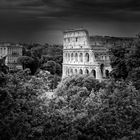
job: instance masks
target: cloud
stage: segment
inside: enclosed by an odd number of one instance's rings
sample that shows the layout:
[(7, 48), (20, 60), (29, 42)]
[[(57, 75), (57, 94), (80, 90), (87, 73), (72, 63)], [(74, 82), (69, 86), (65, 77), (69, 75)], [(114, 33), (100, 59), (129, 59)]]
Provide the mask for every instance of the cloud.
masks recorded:
[(3, 22), (11, 22), (11, 20), (23, 20), (23, 21), (28, 19), (31, 18), (29, 19), (35, 18), (39, 16), (44, 14), (45, 11), (46, 13), (46, 6), (45, 6), (43, 1), (41, 0), (0, 0), (0, 20)]
[(0, 3), (0, 7), (7, 8), (14, 8), (25, 7), (29, 6), (34, 7), (36, 7), (44, 5), (45, 4), (41, 1), (43, 0), (1, 0)]
[(18, 15), (18, 13), (25, 14), (34, 15), (38, 17), (46, 17), (65, 18), (73, 17), (86, 18), (91, 18), (107, 20), (109, 19), (112, 20), (125, 20), (129, 21), (133, 20), (134, 22), (140, 20), (139, 18), (140, 14), (140, 0), (1, 0), (0, 2), (0, 6), (2, 9), (6, 9), (10, 10), (10, 9), (14, 10)]
[(43, 34), (53, 31), (59, 33), (65, 29), (69, 28), (73, 28), (81, 26), (88, 28), (93, 31), (99, 33), (104, 33), (108, 31), (109, 33), (118, 32), (122, 31), (127, 26), (126, 31), (131, 33), (133, 29), (137, 31), (140, 24), (140, 0), (0, 0), (0, 31), (1, 37), (5, 32), (5, 36), (10, 35), (10, 33), (14, 33), (10, 36), (14, 36), (15, 33), (18, 36), (23, 36), (23, 39), (28, 38), (29, 39), (28, 35), (34, 35), (38, 36), (38, 33), (43, 32)]
[(46, 13), (46, 16), (63, 17), (77, 17), (90, 18), (103, 19), (118, 20), (128, 20), (126, 21), (133, 20), (135, 23), (135, 21), (140, 20), (139, 18), (140, 14), (140, 1), (138, 0), (43, 0), (43, 1), (47, 6), (52, 8), (53, 9), (59, 9), (59, 11), (50, 12)]
[(140, 6), (140, 1), (138, 0), (42, 0), (48, 5), (52, 5), (50, 6), (54, 7), (58, 6), (56, 7), (67, 8), (73, 8), (71, 9), (76, 8), (80, 9), (91, 8), (89, 9), (96, 8), (102, 8), (109, 9), (116, 8), (114, 9), (127, 8), (132, 8), (132, 9)]

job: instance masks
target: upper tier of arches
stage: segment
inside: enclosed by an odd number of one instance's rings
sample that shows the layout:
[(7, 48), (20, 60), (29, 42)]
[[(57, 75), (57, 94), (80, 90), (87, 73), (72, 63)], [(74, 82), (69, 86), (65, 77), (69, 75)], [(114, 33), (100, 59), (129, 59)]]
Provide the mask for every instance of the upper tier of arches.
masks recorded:
[(86, 53), (82, 52), (84, 53), (80, 52), (82, 53), (74, 52), (72, 53), (65, 53), (64, 56), (64, 61), (67, 62), (91, 62), (89, 61), (93, 58), (91, 58), (89, 53)]

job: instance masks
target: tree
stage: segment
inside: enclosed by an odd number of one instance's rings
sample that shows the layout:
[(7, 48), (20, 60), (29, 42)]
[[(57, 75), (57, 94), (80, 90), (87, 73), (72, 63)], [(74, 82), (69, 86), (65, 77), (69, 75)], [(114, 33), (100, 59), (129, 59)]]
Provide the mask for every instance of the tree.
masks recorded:
[(127, 81), (132, 81), (134, 86), (137, 88), (135, 89), (140, 89), (140, 83), (139, 85), (140, 81), (140, 67), (136, 67), (135, 70), (133, 67), (133, 70), (129, 72), (129, 74), (127, 78)]
[[(54, 61), (56, 64), (56, 72), (54, 72), (58, 75), (61, 76), (62, 74), (62, 67), (63, 51), (63, 47), (59, 45), (52, 45), (46, 44), (42, 45), (40, 44), (35, 43), (31, 44), (23, 44), (24, 48), (23, 49), (23, 53), (24, 57), (26, 57), (26, 62), (28, 62), (24, 64), (23, 62), (21, 63), (23, 66), (23, 68), (29, 68), (31, 69), (31, 73), (34, 74), (36, 73), (39, 68), (43, 68), (44, 70), (43, 66), (47, 64), (44, 64), (49, 62), (47, 61)], [(33, 59), (33, 62), (32, 62), (29, 60)], [(54, 73), (52, 70), (51, 69), (51, 73)], [(29, 66), (27, 63), (29, 62)], [(20, 62), (22, 60), (18, 61)], [(28, 61), (27, 59), (28, 56)], [(20, 59), (22, 58), (18, 58)], [(23, 59), (25, 60), (25, 58)]]
[(48, 94), (45, 94), (49, 89), (50, 78), (52, 75), (45, 71), (41, 71), (37, 74), (32, 77), (29, 73), (29, 69), (24, 70), (16, 73), (6, 75), (6, 82), (0, 88), (0, 139), (3, 140), (7, 139), (9, 140), (16, 139), (20, 140), (21, 139), (25, 140), (28, 139), (34, 140), (39, 139), (58, 139), (65, 140), (66, 138), (70, 140), (81, 139), (100, 139), (104, 140), (121, 139), (139, 139), (140, 135), (139, 131), (140, 129), (140, 98), (139, 91), (134, 88), (131, 82), (121, 81), (118, 82), (114, 81), (109, 81), (103, 86), (96, 82), (90, 76), (82, 75), (73, 76), (64, 79), (59, 85), (55, 95), (53, 98), (48, 98)]
[(83, 82), (83, 86), (87, 88), (89, 92), (90, 90), (90, 93), (93, 89), (95, 91), (99, 91), (99, 89), (103, 86), (102, 83), (101, 83), (92, 76), (89, 76), (85, 77), (83, 81), (81, 82)]
[(23, 69), (30, 68), (31, 72), (31, 74), (34, 74), (39, 67), (39, 60), (37, 58), (33, 58), (28, 56), (22, 56), (20, 57), (19, 57), (17, 61), (19, 62), (17, 63), (20, 63), (23, 67)]
[[(53, 108), (57, 108), (54, 112), (57, 110), (59, 113), (59, 118), (61, 115), (64, 117), (60, 122), (61, 129), (66, 126), (62, 124), (67, 120), (67, 126), (70, 130), (64, 133), (71, 139), (75, 138), (82, 137), (89, 139), (104, 139), (102, 140), (109, 139), (109, 140), (116, 139), (123, 139), (121, 138), (130, 139), (138, 139), (140, 135), (139, 132), (140, 129), (139, 124), (140, 118), (139, 120), (140, 114), (139, 112), (140, 106), (139, 104), (140, 98), (139, 92), (133, 87), (132, 83), (127, 83), (124, 81), (114, 82), (116, 81), (111, 81), (106, 84), (104, 89), (101, 89), (95, 92), (93, 89), (90, 93), (86, 87), (75, 86), (79, 81), (77, 77), (73, 77), (65, 79), (61, 83), (56, 91), (57, 94), (55, 102), (53, 104)], [(63, 134), (61, 132), (63, 129), (60, 132), (54, 125), (53, 127), (56, 131), (61, 133), (59, 139)], [(66, 115), (70, 119), (66, 119)], [(67, 134), (71, 133), (71, 135)]]
[(63, 55), (57, 55), (54, 57), (54, 61), (62, 66), (63, 60)]
[[(95, 136), (102, 139), (124, 139), (138, 139), (140, 135), (139, 132), (140, 129), (139, 124), (139, 118), (140, 114), (138, 110), (139, 110), (140, 106), (139, 107), (140, 96), (137, 90), (133, 87), (131, 83), (127, 84), (123, 82), (116, 82), (115, 85), (113, 92), (110, 90), (106, 89), (100, 92), (100, 98), (101, 104), (99, 105), (98, 112), (95, 116), (91, 117), (90, 121), (87, 124), (85, 128), (86, 135), (90, 135), (88, 136), (93, 137)], [(109, 85), (108, 88), (110, 87)]]
[(60, 76), (62, 76), (62, 66), (58, 63), (56, 63), (56, 74)]
[(50, 88), (53, 92), (54, 90), (55, 89), (56, 89), (58, 84), (61, 80), (61, 79), (58, 75), (54, 74), (55, 75), (50, 75), (48, 76), (49, 82), (49, 90)]
[[(47, 117), (45, 118), (43, 106), (45, 106), (42, 104), (46, 102), (47, 104), (47, 96), (45, 96), (45, 101), (43, 99), (43, 96), (40, 96), (48, 90), (47, 84), (48, 82), (47, 76), (48, 74), (47, 73), (38, 75), (40, 77), (32, 76), (31, 76), (27, 73), (29, 72), (28, 70), (24, 70), (17, 73), (7, 75), (6, 85), (2, 87), (0, 87), (0, 132), (0, 139), (3, 140), (11, 140), (16, 139), (14, 140), (19, 140), (24, 139), (22, 140), (31, 139), (38, 139), (42, 137), (43, 127), (44, 122), (46, 121)], [(47, 111), (46, 114), (47, 116)]]
[(58, 86), (57, 90), (56, 88), (56, 93), (59, 97), (59, 95), (67, 94), (67, 92), (66, 91), (70, 89), (74, 86), (77, 86), (81, 88), (81, 87), (85, 87), (90, 93), (93, 89), (95, 91), (99, 91), (99, 89), (104, 87), (105, 86), (104, 84), (106, 83), (101, 83), (92, 76), (82, 75), (73, 75), (75, 76), (68, 77), (62, 80)]
[(2, 72), (0, 72), (0, 87), (1, 87), (5, 86), (7, 81), (7, 77), (6, 74), (5, 74)]
[(47, 63), (49, 61), (53, 60), (54, 57), (49, 55), (42, 55), (41, 62), (41, 64)]
[(61, 73), (62, 73), (60, 64), (59, 64), (54, 61), (49, 61), (43, 65), (42, 69), (49, 71), (52, 75), (56, 74), (61, 75)]
[(126, 57), (126, 63), (128, 71), (130, 71), (134, 69), (132, 68), (140, 67), (140, 38), (136, 38), (138, 39), (136, 40), (134, 46), (131, 47), (131, 51), (130, 52)]
[(26, 56), (22, 56), (18, 58), (18, 62), (23, 66), (23, 69), (28, 68), (30, 68), (30, 64), (31, 66), (33, 62), (34, 61), (32, 57)]
[(110, 49), (111, 59), (111, 63), (110, 63), (113, 69), (114, 70), (112, 70), (110, 75), (117, 80), (122, 79), (126, 79), (128, 75), (128, 71), (127, 69), (125, 56), (126, 52), (126, 49), (124, 47), (120, 46), (115, 46), (115, 47)]
[(0, 59), (0, 72), (2, 72), (6, 74), (6, 72), (7, 74), (9, 70), (8, 66), (5, 65), (6, 56)]
[(32, 48), (31, 51), (31, 56), (37, 58), (41, 59), (42, 54), (44, 49), (44, 47), (40, 45), (37, 46)]
[(126, 59), (126, 63), (128, 71), (129, 71), (128, 75), (127, 80), (132, 81), (136, 88), (139, 89), (140, 89), (139, 83), (140, 75), (140, 40), (139, 35), (138, 37), (135, 41), (135, 43), (133, 47), (131, 47), (131, 52), (127, 55)]
[[(111, 59), (111, 65), (113, 69), (111, 73), (111, 76), (117, 80), (123, 79), (126, 80), (131, 80), (131, 74), (133, 73), (133, 77), (135, 72), (135, 74), (136, 74), (136, 70), (135, 69), (140, 67), (140, 39), (138, 35), (138, 38), (128, 43), (124, 46), (115, 46), (115, 47), (110, 49)], [(133, 71), (135, 71), (134, 74)], [(137, 71), (138, 73), (138, 68)]]

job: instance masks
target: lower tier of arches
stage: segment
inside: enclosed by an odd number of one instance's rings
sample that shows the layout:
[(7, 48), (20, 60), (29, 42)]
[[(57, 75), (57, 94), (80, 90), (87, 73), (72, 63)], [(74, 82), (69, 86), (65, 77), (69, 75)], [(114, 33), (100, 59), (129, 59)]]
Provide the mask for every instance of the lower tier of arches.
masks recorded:
[(106, 69), (103, 70), (103, 71), (97, 68), (93, 69), (89, 68), (76, 68), (68, 67), (64, 67), (63, 70), (63, 77), (68, 76), (79, 74), (85, 74), (94, 76), (96, 78), (100, 77), (101, 78), (109, 78), (110, 74), (110, 70)]

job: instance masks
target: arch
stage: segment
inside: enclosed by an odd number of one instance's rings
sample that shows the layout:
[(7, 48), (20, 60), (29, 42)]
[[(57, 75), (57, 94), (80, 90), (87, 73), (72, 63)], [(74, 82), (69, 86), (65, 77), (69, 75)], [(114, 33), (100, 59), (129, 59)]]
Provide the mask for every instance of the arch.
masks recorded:
[(93, 69), (91, 72), (91, 73), (94, 77), (95, 79), (96, 77), (96, 70)]
[(87, 68), (85, 71), (85, 74), (89, 74), (89, 70)]
[(65, 59), (67, 62), (67, 53), (65, 53)]
[(69, 75), (69, 70), (67, 66), (66, 71), (66, 75)]
[(104, 60), (104, 56), (102, 54), (101, 59)]
[(83, 53), (80, 53), (79, 58), (80, 58), (80, 62), (83, 62)]
[(65, 53), (65, 57), (67, 57), (67, 53)]
[(78, 55), (79, 54), (75, 53), (75, 62), (79, 61), (78, 60)]
[(102, 77), (103, 77), (104, 69), (104, 64), (101, 64), (100, 67)]
[(75, 69), (75, 74), (77, 74), (77, 69)]
[(79, 74), (83, 74), (83, 70), (81, 68), (79, 71)]
[(109, 70), (105, 70), (105, 74), (106, 78), (109, 78)]
[(73, 53), (71, 53), (71, 61), (73, 61)]
[(85, 56), (85, 61), (88, 62), (89, 62), (89, 53), (86, 53)]
[(69, 67), (67, 70), (67, 75), (69, 75)]
[(73, 70), (72, 68), (70, 72), (71, 74), (72, 76), (73, 74)]

